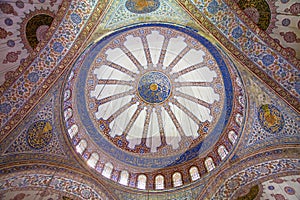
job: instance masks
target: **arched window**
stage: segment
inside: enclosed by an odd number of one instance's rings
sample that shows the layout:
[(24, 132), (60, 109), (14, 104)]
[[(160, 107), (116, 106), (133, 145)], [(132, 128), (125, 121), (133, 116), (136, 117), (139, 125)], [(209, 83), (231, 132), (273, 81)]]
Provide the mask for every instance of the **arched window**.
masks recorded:
[(218, 153), (221, 158), (221, 160), (225, 159), (226, 155), (227, 157), (228, 152), (226, 148), (224, 147), (226, 146), (220, 145), (218, 148)]
[(211, 157), (208, 157), (205, 161), (205, 165), (208, 172), (212, 171), (215, 167), (213, 160)]
[(164, 189), (164, 177), (161, 175), (157, 175), (155, 178), (155, 189)]
[(235, 121), (236, 119), (236, 123), (240, 126), (242, 125), (243, 120), (243, 116), (239, 113), (237, 113), (236, 116)]
[(244, 96), (239, 96), (238, 98), (240, 105), (243, 105), (241, 106), (245, 107), (245, 101), (243, 97)]
[(70, 98), (71, 94), (71, 89), (70, 91), (69, 89), (65, 91), (64, 96), (64, 101), (68, 100)]
[(121, 171), (120, 176), (119, 183), (124, 185), (128, 185), (129, 175), (130, 174), (126, 171)]
[(232, 144), (236, 144), (235, 143), (237, 139), (237, 136), (235, 132), (232, 130), (230, 132), (229, 130), (228, 137), (229, 139)]
[(73, 124), (68, 130), (69, 135), (71, 139), (78, 133), (78, 126), (75, 124)]
[(189, 171), (192, 181), (198, 180), (200, 177), (198, 170), (199, 169), (195, 166), (192, 166)]
[(87, 141), (83, 139), (84, 140), (82, 140), (78, 143), (76, 147), (76, 151), (80, 154), (82, 154), (87, 147)]
[(96, 152), (92, 153), (87, 162), (87, 163), (90, 167), (95, 168), (96, 165), (99, 159), (99, 157), (98, 153), (94, 153)]
[(181, 173), (177, 172), (175, 172), (172, 176), (173, 182), (173, 186), (176, 187), (183, 185)]
[(143, 174), (142, 174), (138, 176), (137, 184), (137, 188), (142, 189), (146, 189), (146, 187), (147, 177)]
[(105, 176), (105, 177), (110, 179), (111, 177), (111, 176), (113, 169), (113, 165), (110, 163), (106, 163), (102, 172), (102, 175)]
[(73, 112), (72, 108), (66, 108), (68, 109), (64, 110), (64, 115), (65, 121), (66, 121), (72, 117), (73, 113)]

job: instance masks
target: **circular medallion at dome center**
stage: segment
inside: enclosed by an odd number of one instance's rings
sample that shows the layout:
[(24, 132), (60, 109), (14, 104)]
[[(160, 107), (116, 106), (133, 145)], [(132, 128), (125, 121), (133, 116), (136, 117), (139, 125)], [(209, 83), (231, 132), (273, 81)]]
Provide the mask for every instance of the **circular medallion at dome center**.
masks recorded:
[(171, 84), (167, 76), (161, 72), (156, 71), (152, 71), (143, 75), (140, 79), (138, 85), (138, 91), (137, 91), (140, 98), (144, 101), (148, 103), (152, 103), (154, 104), (163, 102), (169, 98), (171, 91)]

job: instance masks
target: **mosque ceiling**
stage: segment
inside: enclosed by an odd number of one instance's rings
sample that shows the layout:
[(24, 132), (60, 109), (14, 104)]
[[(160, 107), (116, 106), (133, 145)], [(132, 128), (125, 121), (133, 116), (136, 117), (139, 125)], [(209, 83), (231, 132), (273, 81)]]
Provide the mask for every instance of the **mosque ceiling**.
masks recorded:
[[(300, 55), (299, 43), (300, 37), (299, 2), (291, 0), (280, 1), (262, 0), (255, 1), (205, 0), (184, 1), (180, 0), (136, 0), (28, 1), (1, 1), (0, 6), (1, 19), (0, 26), (1, 53), (0, 58), (0, 167), (0, 197), (6, 199), (17, 197), (27, 199), (37, 196), (41, 198), (82, 199), (221, 199), (287, 196), (295, 198), (299, 195), (295, 189), (299, 181), (300, 101), (299, 77)], [(39, 187), (34, 180), (40, 180)], [(277, 180), (275, 176), (284, 177)]]

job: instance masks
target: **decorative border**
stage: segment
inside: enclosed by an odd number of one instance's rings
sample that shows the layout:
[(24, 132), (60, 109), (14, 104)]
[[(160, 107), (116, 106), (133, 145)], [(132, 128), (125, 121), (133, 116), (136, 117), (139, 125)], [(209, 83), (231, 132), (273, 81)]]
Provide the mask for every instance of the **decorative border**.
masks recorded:
[(213, 195), (211, 198), (214, 199), (231, 199), (236, 192), (242, 187), (252, 182), (265, 178), (269, 179), (273, 176), (278, 176), (279, 174), (283, 174), (288, 172), (291, 173), (300, 173), (300, 159), (280, 159), (278, 160), (273, 160), (257, 164), (253, 166), (247, 168), (235, 174), (224, 181), (223, 183)]
[[(265, 163), (269, 163), (274, 161), (278, 162), (283, 160), (284, 163), (289, 163), (285, 166), (288, 166), (287, 170), (279, 170), (279, 168), (275, 169), (274, 173), (270, 174), (270, 169), (268, 172), (264, 170), (261, 174), (267, 174), (267, 175), (263, 177), (268, 177), (268, 174), (272, 175), (276, 176), (280, 173), (288, 174), (293, 173), (296, 171), (300, 172), (300, 161), (297, 155), (298, 149), (296, 146), (294, 149), (279, 149), (267, 150), (264, 152), (259, 152), (253, 155), (253, 154), (246, 158), (242, 159), (235, 155), (231, 159), (228, 163), (223, 166), (222, 170), (217, 173), (213, 179), (209, 179), (205, 186), (199, 195), (197, 199), (204, 199), (204, 197), (208, 198), (215, 194), (212, 193), (214, 190), (216, 194), (219, 189), (220, 189), (221, 185), (224, 185), (226, 180), (227, 180), (231, 177), (235, 176), (236, 174), (240, 174), (244, 175), (247, 173), (240, 173), (245, 170), (253, 168), (257, 169)], [(250, 181), (244, 184), (237, 187), (243, 186), (251, 182), (250, 179), (257, 178), (253, 181), (261, 179), (255, 171), (256, 175), (252, 176), (252, 175), (245, 176), (247, 181)], [(289, 164), (293, 161), (295, 164)], [(278, 165), (282, 167), (286, 165), (284, 165)], [(292, 160), (297, 160), (295, 162)], [(251, 171), (247, 170), (251, 173)], [(232, 191), (235, 192), (236, 190)]]
[[(102, 19), (104, 12), (106, 8), (108, 0), (103, 0), (98, 2), (97, 9), (93, 13), (91, 17), (87, 18), (86, 23), (81, 26), (82, 30), (76, 31), (79, 33), (75, 42), (72, 44), (65, 57), (60, 57), (61, 61), (56, 64), (57, 68), (50, 65), (49, 64), (50, 70), (41, 66), (43, 71), (47, 71), (48, 75), (41, 77), (39, 81), (35, 85), (35, 89), (28, 91), (27, 97), (22, 96), (22, 98), (17, 97), (16, 100), (23, 100), (22, 105), (20, 105), (18, 109), (14, 107), (12, 111), (5, 115), (1, 113), (0, 115), (0, 119), (7, 117), (6, 123), (2, 122), (0, 134), (0, 141), (4, 139), (19, 123), (25, 116), (32, 107), (37, 104), (41, 98), (49, 89), (56, 81), (69, 65), (69, 63), (73, 61), (76, 54), (81, 47), (81, 46), (91, 34), (90, 30), (94, 28), (95, 24)], [(13, 98), (17, 91), (13, 90), (5, 90), (0, 87), (1, 103), (8, 102), (14, 103), (6, 99), (9, 97), (11, 100)], [(24, 73), (16, 72), (16, 76), (20, 75), (18, 79), (12, 84), (17, 85), (25, 83), (19, 80), (24, 80), (23, 76), (28, 73), (32, 70), (33, 66), (25, 68), (24, 70), (22, 66), (19, 71)], [(39, 45), (36, 50), (33, 54), (33, 57), (36, 57), (40, 49)], [(47, 53), (51, 53), (49, 48), (45, 47), (43, 52)], [(63, 19), (67, 21), (71, 18), (70, 13)], [(58, 24), (56, 20), (52, 23), (54, 28)], [(36, 63), (32, 61), (31, 65), (36, 65)], [(29, 65), (29, 62), (25, 62), (24, 65)], [(89, 9), (89, 12), (92, 12), (92, 9)], [(40, 57), (43, 57), (40, 52)], [(50, 27), (50, 31), (53, 29)], [(51, 52), (55, 54), (55, 51)], [(13, 86), (9, 87), (13, 89)], [(66, 49), (63, 51), (67, 51)]]
[(116, 199), (103, 185), (93, 179), (82, 174), (78, 174), (77, 172), (70, 171), (64, 168), (60, 168), (46, 165), (24, 165), (22, 166), (16, 166), (8, 168), (0, 169), (1, 178), (0, 183), (0, 187), (2, 191), (9, 190), (16, 188), (18, 189), (35, 188), (51, 189), (75, 196), (81, 199)]
[[(13, 72), (6, 72), (9, 73), (5, 75), (5, 82), (1, 85), (0, 86), (0, 96), (3, 95), (6, 90), (8, 90), (11, 85), (27, 70), (34, 60), (37, 56), (47, 44), (50, 39), (50, 38), (55, 32), (58, 28), (58, 24), (62, 22), (64, 17), (67, 12), (70, 5), (71, 5), (71, 1), (62, 1), (61, 7), (58, 11), (53, 20), (50, 28), (47, 30), (46, 37), (45, 41), (40, 41), (34, 51), (32, 51), (22, 64)], [(43, 10), (47, 12), (46, 14), (50, 14), (48, 10)], [(21, 26), (20, 33), (22, 30), (24, 31)], [(53, 15), (52, 13), (51, 16)]]
[[(300, 101), (279, 83), (273, 80), (264, 70), (260, 68), (252, 61), (229, 40), (231, 39), (226, 38), (223, 33), (222, 33), (210, 22), (205, 14), (200, 12), (198, 8), (191, 2), (182, 0), (176, 0), (181, 7), (202, 27), (204, 28), (216, 38), (227, 50), (231, 52), (233, 56), (247, 68), (255, 74), (264, 82), (278, 95), (288, 104), (292, 106), (296, 111), (300, 112)], [(263, 39), (268, 40), (267, 33), (254, 31), (257, 34)], [(295, 57), (292, 63), (296, 66), (300, 66), (300, 62)], [(276, 47), (276, 43), (272, 38), (270, 47), (274, 49)], [(254, 24), (252, 24), (252, 28), (258, 27)], [(238, 6), (236, 4), (235, 10), (238, 10)], [(227, 0), (226, 0), (226, 2), (232, 2)], [(280, 52), (283, 49), (279, 49)], [(275, 49), (276, 53), (278, 51)]]

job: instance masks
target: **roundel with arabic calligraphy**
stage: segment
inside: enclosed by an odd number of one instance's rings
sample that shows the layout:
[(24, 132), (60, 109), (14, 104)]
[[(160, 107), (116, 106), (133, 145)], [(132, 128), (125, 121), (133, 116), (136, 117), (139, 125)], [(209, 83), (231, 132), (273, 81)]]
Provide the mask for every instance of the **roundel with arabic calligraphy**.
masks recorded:
[(233, 96), (238, 96), (240, 91), (233, 90), (236, 79), (232, 74), (218, 49), (210, 42), (193, 30), (182, 27), (163, 24), (145, 24), (127, 28), (117, 31), (93, 44), (80, 57), (72, 72), (71, 80), (68, 87), (72, 91), (73, 95), (66, 107), (72, 107), (73, 112), (70, 118), (72, 123), (66, 122), (68, 128), (75, 122), (81, 130), (79, 136), (88, 138), (94, 146), (107, 154), (111, 154), (116, 159), (128, 164), (143, 167), (159, 167), (172, 165), (193, 159), (204, 153), (208, 152), (220, 139), (224, 131), (233, 126), (230, 122), (236, 118), (231, 116), (235, 112)]

